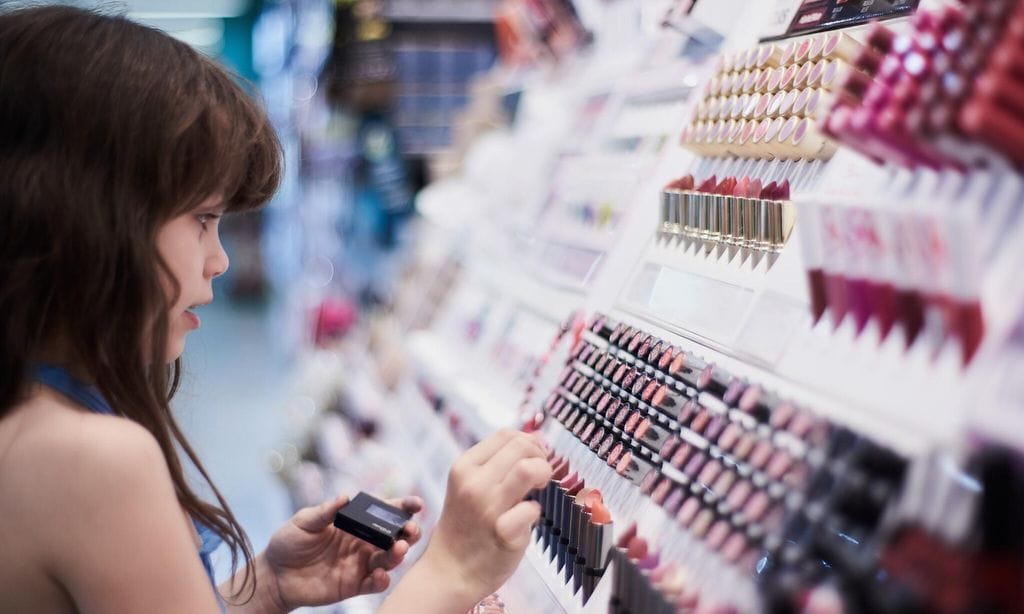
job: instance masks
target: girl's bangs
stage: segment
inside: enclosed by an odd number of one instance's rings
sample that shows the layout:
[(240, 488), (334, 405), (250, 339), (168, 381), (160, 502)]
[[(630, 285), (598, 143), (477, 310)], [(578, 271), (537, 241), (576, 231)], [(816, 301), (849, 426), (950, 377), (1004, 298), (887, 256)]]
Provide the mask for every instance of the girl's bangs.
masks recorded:
[(269, 201), (279, 185), (282, 172), (282, 153), (280, 144), (266, 115), (254, 100), (233, 83), (218, 71), (211, 71), (207, 76), (207, 82), (198, 96), (201, 107), (195, 118), (181, 135), (181, 141), (174, 148), (179, 152), (173, 163), (174, 185), (181, 191), (176, 199), (183, 207), (192, 208), (213, 194), (223, 195), (227, 212), (244, 212), (259, 209)]

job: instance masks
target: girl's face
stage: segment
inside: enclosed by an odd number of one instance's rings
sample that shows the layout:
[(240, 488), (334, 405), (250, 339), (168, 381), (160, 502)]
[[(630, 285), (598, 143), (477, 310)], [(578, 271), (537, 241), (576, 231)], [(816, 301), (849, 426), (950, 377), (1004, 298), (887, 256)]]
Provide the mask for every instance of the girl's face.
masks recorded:
[[(156, 238), (157, 250), (168, 266), (180, 288), (176, 303), (170, 307), (168, 315), (169, 328), (166, 362), (170, 363), (181, 355), (185, 346), (185, 335), (200, 326), (200, 319), (192, 309), (210, 303), (213, 299), (212, 280), (227, 270), (229, 261), (219, 238), (219, 221), (225, 210), (220, 198), (210, 198), (191, 211), (170, 220), (158, 232)], [(165, 284), (165, 292), (172, 296), (173, 289), (169, 284)]]

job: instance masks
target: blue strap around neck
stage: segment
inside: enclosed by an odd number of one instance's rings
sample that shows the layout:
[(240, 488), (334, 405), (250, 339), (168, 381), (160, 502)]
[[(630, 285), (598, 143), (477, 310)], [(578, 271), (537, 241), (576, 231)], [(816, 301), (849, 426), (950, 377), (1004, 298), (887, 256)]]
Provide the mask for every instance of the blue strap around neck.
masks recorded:
[(42, 364), (35, 367), (33, 375), (35, 380), (59, 392), (93, 412), (102, 414), (113, 415), (113, 409), (97, 389), (80, 381), (64, 368), (49, 364)]

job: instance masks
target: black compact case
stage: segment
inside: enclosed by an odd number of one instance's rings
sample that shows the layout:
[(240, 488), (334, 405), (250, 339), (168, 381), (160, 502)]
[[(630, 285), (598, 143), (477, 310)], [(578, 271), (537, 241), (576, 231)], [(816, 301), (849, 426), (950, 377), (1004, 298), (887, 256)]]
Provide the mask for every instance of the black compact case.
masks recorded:
[(410, 520), (413, 515), (394, 507), (364, 492), (360, 492), (335, 514), (334, 526), (384, 550), (389, 550), (399, 537), (406, 522)]

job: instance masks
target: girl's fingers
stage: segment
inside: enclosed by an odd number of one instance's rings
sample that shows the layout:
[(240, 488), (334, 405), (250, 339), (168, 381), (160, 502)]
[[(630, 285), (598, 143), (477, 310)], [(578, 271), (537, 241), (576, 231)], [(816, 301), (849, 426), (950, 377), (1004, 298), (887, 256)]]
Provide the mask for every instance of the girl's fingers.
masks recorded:
[(498, 537), (509, 549), (516, 550), (526, 545), (530, 535), (530, 529), (540, 515), (540, 505), (534, 501), (522, 501), (498, 517), (495, 527)]
[(349, 502), (348, 495), (340, 495), (332, 500), (326, 501), (317, 506), (300, 509), (292, 518), (292, 522), (301, 529), (310, 532), (319, 532), (332, 525), (337, 511)]
[(521, 458), (505, 475), (501, 482), (498, 490), (500, 498), (499, 503), (503, 511), (522, 499), (532, 489), (543, 487), (551, 477), (552, 469), (546, 459), (534, 457)]
[(410, 545), (416, 544), (422, 536), (422, 531), (419, 524), (415, 521), (409, 521), (404, 525), (402, 533), (405, 540), (408, 541)]
[(402, 563), (411, 546), (406, 540), (398, 540), (391, 549), (386, 551), (378, 550), (371, 555), (368, 564), (369, 569), (376, 569), (381, 568), (389, 571)]
[(382, 592), (387, 589), (390, 583), (390, 578), (384, 569), (377, 568), (372, 570), (362, 581), (359, 590), (360, 594), (369, 594)]
[(470, 465), (483, 465), (520, 432), (506, 428), (500, 430), (493, 435), (476, 444), (463, 454), (460, 460)]
[(423, 509), (424, 503), (420, 497), (414, 496), (408, 496), (401, 500), (399, 507), (408, 513), (413, 514), (419, 513)]
[(507, 442), (485, 465), (484, 469), (491, 478), (492, 483), (500, 482), (505, 479), (517, 464), (524, 459), (535, 458), (544, 461), (547, 454), (534, 438), (523, 435), (519, 435)]

